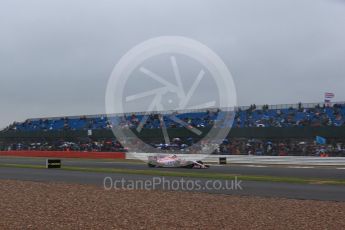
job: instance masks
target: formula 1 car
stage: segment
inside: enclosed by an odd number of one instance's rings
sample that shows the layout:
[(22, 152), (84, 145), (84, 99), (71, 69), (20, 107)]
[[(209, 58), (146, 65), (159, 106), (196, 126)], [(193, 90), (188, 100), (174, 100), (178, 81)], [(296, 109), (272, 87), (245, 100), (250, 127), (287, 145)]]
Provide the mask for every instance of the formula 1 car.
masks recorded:
[(163, 155), (165, 156), (161, 156), (157, 155), (159, 156), (149, 156), (148, 161), (148, 166), (151, 167), (155, 167), (160, 168), (158, 167), (165, 168), (181, 168), (200, 169), (206, 169), (210, 166), (205, 164), (201, 161), (196, 161), (186, 160), (179, 158), (175, 155), (169, 156)]

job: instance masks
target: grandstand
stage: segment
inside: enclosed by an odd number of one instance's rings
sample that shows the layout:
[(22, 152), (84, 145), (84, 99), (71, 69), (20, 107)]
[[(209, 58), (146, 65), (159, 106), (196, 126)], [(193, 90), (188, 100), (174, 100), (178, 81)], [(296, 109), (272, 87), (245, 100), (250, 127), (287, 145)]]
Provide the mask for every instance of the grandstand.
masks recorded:
[[(144, 142), (156, 148), (163, 150), (173, 149), (182, 150), (189, 146), (195, 145), (211, 127), (221, 129), (225, 127), (232, 127), (231, 131), (219, 148), (219, 153), (233, 154), (278, 155), (312, 155), (327, 151), (334, 156), (345, 156), (345, 103), (336, 103), (332, 106), (316, 103), (304, 104), (300, 103), (287, 105), (266, 105), (258, 106), (254, 105), (236, 108), (234, 113), (219, 109), (212, 109), (176, 111), (152, 112), (144, 123), (143, 128), (139, 133), (137, 129), (146, 114), (142, 112), (137, 113), (119, 114), (108, 116), (104, 114), (98, 115), (43, 118), (29, 119), (23, 122), (15, 122), (0, 133), (0, 146), (2, 150), (11, 149), (69, 150), (88, 151), (126, 151), (114, 136), (112, 127), (131, 129)], [(173, 115), (185, 123), (202, 131), (203, 135), (198, 135), (185, 128), (181, 122), (177, 122), (170, 117)], [(170, 144), (166, 143), (162, 134), (160, 118), (162, 115), (170, 138)], [(327, 139), (326, 145), (318, 145), (315, 141), (315, 136), (321, 136)]]
[[(260, 106), (253, 105), (245, 107), (237, 107), (234, 119), (234, 123), (228, 122), (222, 125), (232, 126), (237, 128), (260, 127), (319, 127), (330, 126), (337, 127), (345, 125), (345, 103), (337, 103), (330, 107), (326, 107), (325, 105), (320, 103), (304, 104), (299, 103), (290, 105), (274, 105), (270, 106), (266, 105)], [(142, 113), (131, 113), (129, 114), (120, 114), (115, 116), (110, 122), (105, 114), (101, 115), (44, 118), (29, 119), (23, 122), (16, 122), (5, 129), (7, 131), (14, 131), (33, 132), (38, 131), (91, 130), (109, 129), (114, 125), (119, 125), (122, 127), (136, 128), (145, 115)], [(177, 117), (192, 126), (201, 128), (214, 126), (220, 121), (224, 119), (225, 113), (220, 110), (198, 110), (196, 111), (181, 111), (175, 112)], [(160, 123), (157, 114), (163, 114), (158, 112), (150, 115), (143, 128), (150, 129), (156, 129), (160, 128)], [(181, 124), (175, 122), (169, 118), (169, 113), (163, 113), (165, 125), (169, 128), (182, 128)]]

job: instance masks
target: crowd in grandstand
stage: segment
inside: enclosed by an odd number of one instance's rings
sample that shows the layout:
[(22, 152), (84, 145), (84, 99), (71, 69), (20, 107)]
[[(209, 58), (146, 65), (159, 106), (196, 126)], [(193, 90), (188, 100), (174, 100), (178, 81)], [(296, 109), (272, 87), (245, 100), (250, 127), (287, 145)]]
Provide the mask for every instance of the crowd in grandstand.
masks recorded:
[[(213, 111), (211, 110), (200, 112), (176, 113), (172, 115), (183, 122), (176, 122), (176, 119), (171, 119), (171, 114), (167, 115), (163, 115), (163, 120), (167, 128), (176, 128), (183, 127), (184, 123), (196, 127), (210, 127), (219, 124), (231, 126), (239, 128), (248, 127), (297, 127), (310, 126), (314, 127), (327, 126), (345, 126), (345, 104), (335, 104), (329, 107), (317, 105), (311, 108), (304, 108), (301, 103), (295, 108), (274, 109), (266, 105), (259, 108), (253, 105), (246, 109), (238, 109), (232, 118), (230, 119), (225, 112), (218, 110)], [(23, 122), (17, 122), (9, 126), (6, 130), (13, 131), (51, 131), (74, 130), (85, 130), (110, 129), (114, 125), (125, 128), (136, 128), (143, 120), (143, 128), (153, 129), (161, 127), (161, 116), (158, 114), (151, 114), (144, 120), (144, 114), (129, 114), (119, 116), (109, 119), (104, 115), (86, 117), (88, 116), (44, 119), (30, 119)], [(233, 120), (233, 124), (229, 122), (222, 123), (222, 120)]]
[[(301, 140), (295, 139), (273, 140), (256, 139), (236, 138), (224, 139), (222, 144), (218, 145), (213, 154), (247, 155), (259, 155), (282, 156), (296, 156), (300, 155), (305, 156), (345, 156), (345, 141), (334, 140), (324, 145), (317, 144), (314, 140)], [(120, 143), (113, 139), (101, 140), (83, 139), (85, 140), (72, 142), (62, 140), (51, 142), (24, 142), (5, 144), (0, 144), (0, 150), (53, 150), (68, 151), (103, 152), (105, 151), (110, 152), (127, 151)], [(177, 150), (182, 153), (193, 153), (188, 151), (188, 147), (193, 144), (202, 145), (202, 143), (194, 143), (193, 140), (182, 140), (179, 138), (174, 138), (170, 144), (160, 143), (150, 143), (149, 145), (162, 151), (169, 150)]]
[(262, 107), (262, 109), (257, 110), (255, 105), (252, 105), (248, 110), (244, 111), (239, 111), (236, 115), (235, 123), (235, 127), (274, 127), (315, 126), (345, 126), (345, 104), (335, 104), (330, 107), (316, 105), (314, 108), (304, 108), (300, 102), (298, 108), (278, 109), (269, 109), (268, 105)]
[[(306, 127), (345, 126), (345, 104), (343, 103), (330, 106), (316, 104), (312, 106), (305, 106), (300, 103), (292, 107), (272, 106), (265, 105), (261, 106), (252, 105), (248, 107), (237, 108), (235, 113), (229, 113), (223, 110), (218, 109), (188, 112), (175, 112), (167, 114), (151, 114), (147, 116), (141, 113), (114, 116), (109, 119), (106, 115), (39, 119), (29, 119), (24, 122), (17, 122), (7, 127), (4, 131), (26, 132), (45, 131), (103, 130), (110, 129), (115, 126), (122, 128), (138, 128), (141, 124), (143, 129), (156, 129), (161, 128), (162, 120), (167, 128), (179, 128), (185, 126), (192, 126), (198, 128), (217, 126), (221, 128), (225, 126), (230, 126), (238, 128), (259, 127)], [(321, 145), (310, 139), (303, 140), (291, 139), (278, 140), (234, 138), (224, 140), (222, 144), (216, 147), (215, 154), (241, 154), (264, 155), (320, 155), (345, 156), (345, 141), (333, 140)], [(53, 142), (48, 142), (44, 140), (31, 142), (27, 141), (0, 144), (0, 150), (34, 150), (95, 151), (126, 151), (119, 142), (113, 139), (103, 140), (93, 140), (89, 137), (84, 139), (72, 142), (67, 140), (57, 140)], [(182, 152), (186, 152), (189, 146), (194, 145), (197, 141), (190, 138), (183, 140), (179, 138), (174, 138), (169, 144), (156, 142), (149, 144), (154, 148), (162, 150), (172, 149), (177, 150)], [(199, 146), (201, 150), (204, 146)]]
[(30, 150), (51, 151), (74, 151), (97, 152), (111, 152), (126, 151), (118, 141), (112, 139), (104, 140), (96, 140), (96, 141), (89, 139), (84, 139), (79, 141), (69, 141), (63, 140), (34, 142), (28, 141), (23, 141), (11, 143), (0, 143), (0, 150), (6, 151), (17, 150)]

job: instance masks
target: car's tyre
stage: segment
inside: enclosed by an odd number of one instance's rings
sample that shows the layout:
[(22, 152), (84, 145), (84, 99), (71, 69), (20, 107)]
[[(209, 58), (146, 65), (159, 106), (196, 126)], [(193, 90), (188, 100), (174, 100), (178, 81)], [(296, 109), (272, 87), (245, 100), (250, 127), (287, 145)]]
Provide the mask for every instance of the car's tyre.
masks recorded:
[(155, 167), (155, 165), (150, 163), (148, 163), (148, 167), (153, 168)]
[(191, 169), (194, 168), (194, 164), (189, 164), (187, 165), (186, 165), (182, 168), (187, 168)]

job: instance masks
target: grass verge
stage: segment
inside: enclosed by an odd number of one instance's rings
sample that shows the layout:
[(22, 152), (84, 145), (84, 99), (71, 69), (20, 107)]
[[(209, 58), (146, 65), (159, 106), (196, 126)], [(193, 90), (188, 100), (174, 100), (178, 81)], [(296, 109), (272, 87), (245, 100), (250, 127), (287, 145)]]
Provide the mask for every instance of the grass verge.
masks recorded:
[[(228, 180), (233, 180), (236, 176), (238, 180), (249, 181), (272, 182), (294, 183), (303, 184), (316, 184), (339, 185), (345, 185), (345, 180), (335, 179), (327, 179), (309, 178), (287, 177), (268, 176), (262, 175), (242, 175), (236, 174), (214, 173), (210, 173), (205, 170), (201, 171), (181, 172), (173, 171), (147, 170), (120, 169), (116, 168), (95, 168), (75, 167), (63, 166), (60, 170), (76, 171), (83, 172), (106, 173), (130, 174), (141, 175), (159, 176), (176, 177), (184, 177), (205, 179)], [(0, 167), (30, 168), (31, 169), (45, 169), (45, 166), (38, 165), (18, 164), (0, 164)]]

